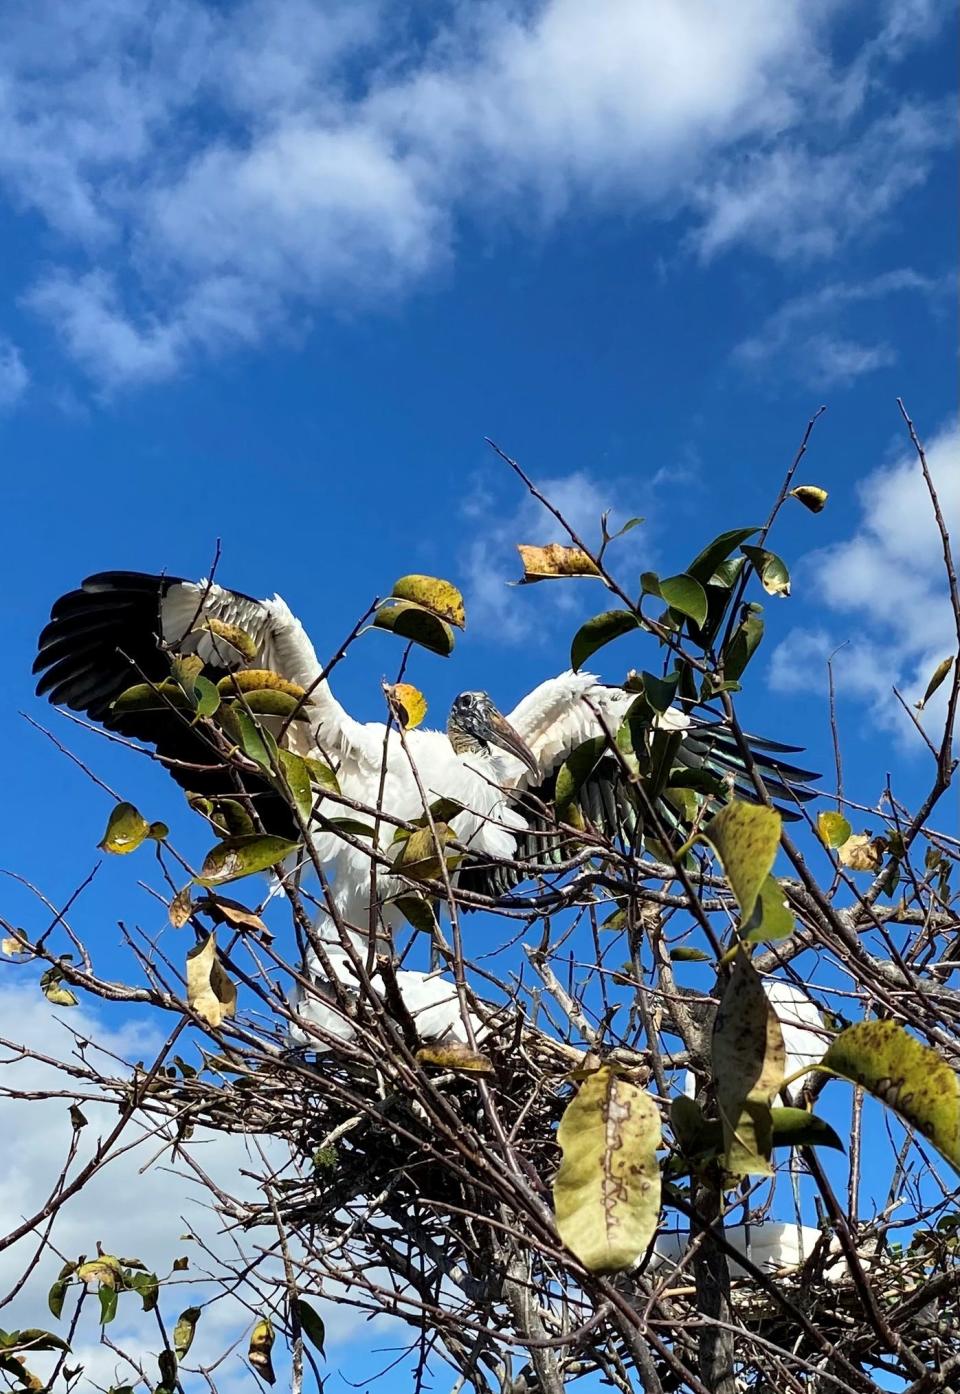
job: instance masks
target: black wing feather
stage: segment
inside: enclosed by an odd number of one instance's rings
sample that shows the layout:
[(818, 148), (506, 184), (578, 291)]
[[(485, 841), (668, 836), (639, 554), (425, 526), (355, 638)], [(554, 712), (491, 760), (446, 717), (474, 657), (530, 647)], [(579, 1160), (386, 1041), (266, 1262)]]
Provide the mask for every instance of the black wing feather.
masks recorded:
[[(61, 596), (52, 607), (50, 620), (41, 634), (33, 672), (40, 675), (36, 694), (84, 715), (122, 736), (151, 745), (176, 782), (186, 790), (208, 797), (247, 793), (254, 801), (265, 830), (290, 837), (297, 833), (289, 809), (267, 782), (245, 774), (240, 783), (237, 771), (226, 768), (203, 732), (173, 708), (119, 714), (111, 705), (128, 687), (145, 681), (158, 684), (170, 677), (170, 661), (160, 642), (162, 600), (172, 587), (183, 584), (183, 578), (126, 571), (107, 571), (86, 578), (78, 589)], [(217, 682), (228, 670), (208, 664), (203, 675)]]
[[(644, 828), (652, 822), (634, 785), (625, 777), (622, 765), (611, 753), (605, 753), (579, 789), (575, 806), (596, 832), (626, 846), (639, 845)], [(730, 782), (733, 794), (749, 802), (759, 799), (734, 736), (724, 721), (709, 721), (684, 731), (672, 759), (673, 767), (704, 770)], [(780, 759), (781, 754), (798, 754), (803, 749), (747, 734), (746, 738), (758, 774), (784, 821), (796, 821), (801, 815), (796, 806), (817, 796), (808, 784), (820, 775)], [(527, 816), (529, 832), (518, 834), (515, 860), (546, 871), (572, 853), (579, 842), (573, 835), (565, 845), (563, 836), (549, 832), (551, 825), (539, 807), (554, 808), (557, 770), (552, 772), (537, 789), (519, 798), (517, 808)], [(521, 870), (478, 858), (466, 861), (459, 871), (458, 885), (474, 893), (502, 896), (505, 873), (511, 890), (528, 877)], [(663, 794), (656, 800), (656, 817), (665, 829), (683, 835), (683, 819)], [(726, 800), (717, 797), (716, 809)]]

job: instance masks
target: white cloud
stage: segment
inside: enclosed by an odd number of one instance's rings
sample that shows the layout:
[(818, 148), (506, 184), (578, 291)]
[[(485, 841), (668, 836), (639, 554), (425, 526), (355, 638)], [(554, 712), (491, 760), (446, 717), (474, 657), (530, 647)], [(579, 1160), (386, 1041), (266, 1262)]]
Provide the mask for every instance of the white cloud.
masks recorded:
[(0, 411), (14, 407), (21, 398), (29, 385), (29, 374), (18, 347), (11, 341), (0, 334)]
[(943, 284), (905, 267), (856, 283), (834, 282), (787, 300), (773, 312), (755, 333), (737, 345), (733, 353), (734, 362), (758, 375), (780, 380), (786, 375), (818, 388), (848, 384), (860, 376), (896, 362), (897, 356), (892, 346), (884, 341), (874, 342), (850, 337), (848, 330), (859, 306), (870, 305), (898, 293), (922, 294), (934, 304), (945, 288)]
[[(881, 114), (864, 114), (892, 52), (901, 60), (937, 20), (928, 4), (880, 8), (877, 38), (844, 66), (830, 57), (831, 21), (845, 0), (746, 0), (720, 8), (709, 1), (529, 0), (447, 8), (429, 25), (418, 12), (365, 0), (245, 0), (229, 8), (194, 0), (135, 5), (129, 0), (38, 0), (6, 27), (0, 58), (0, 177), (17, 207), (35, 209), (61, 237), (60, 266), (40, 274), (27, 302), (54, 324), (64, 347), (91, 376), (109, 385), (168, 377), (193, 354), (251, 342), (306, 310), (395, 294), (431, 274), (454, 254), (458, 224), (467, 216), (525, 228), (588, 206), (685, 217), (703, 257), (741, 243), (778, 256), (822, 256), (882, 216), (923, 178), (944, 134), (943, 112), (880, 95)], [(863, 369), (860, 345), (832, 346), (839, 372)], [(879, 41), (894, 24), (897, 45)]]
[[(947, 587), (941, 542), (918, 461), (912, 451), (903, 451), (894, 463), (872, 472), (860, 486), (861, 520), (848, 539), (813, 553), (801, 564), (800, 580), (822, 604), (821, 625), (793, 630), (773, 654), (769, 678), (775, 691), (807, 691), (820, 672), (826, 685), (826, 660), (836, 650), (834, 669), (840, 694), (865, 699), (873, 722), (913, 743), (920, 740), (891, 690), (896, 686), (908, 704), (919, 700), (936, 665), (957, 650), (957, 637)], [(926, 454), (946, 524), (955, 539), (960, 532), (960, 425), (951, 424), (930, 441)], [(942, 690), (923, 715), (924, 726), (936, 741), (946, 690)]]
[(927, 179), (933, 156), (952, 140), (946, 108), (938, 104), (916, 105), (906, 103), (891, 115), (873, 121), (858, 138), (848, 137), (838, 144), (835, 130), (826, 131), (825, 149), (787, 137), (769, 148), (745, 151), (741, 159), (722, 163), (720, 173), (698, 193), (704, 223), (690, 239), (704, 261), (740, 243), (785, 260), (811, 261), (832, 256), (853, 237), (873, 238), (894, 206)]
[[(236, 1261), (237, 1252), (187, 1162), (171, 1162), (169, 1147), (158, 1159), (162, 1139), (131, 1122), (120, 1143), (136, 1142), (136, 1146), (117, 1155), (62, 1207), (38, 1269), (2, 1315), (6, 1329), (41, 1328), (63, 1332), (65, 1325), (51, 1320), (45, 1297), (62, 1264), (58, 1252), (73, 1260), (82, 1253), (92, 1256), (99, 1240), (105, 1252), (140, 1258), (163, 1278), (177, 1256), (187, 1255), (191, 1267), (161, 1289), (161, 1310), (169, 1330), (182, 1308), (205, 1303), (188, 1364), (213, 1362), (251, 1327), (250, 1311), (230, 1295), (211, 1303), (218, 1287), (202, 1278), (216, 1267), (197, 1243), (181, 1237), (189, 1231), (216, 1253)], [(166, 1035), (161, 1019), (145, 1017), (116, 1026), (116, 1016), (83, 1006), (56, 1012), (37, 989), (0, 988), (2, 1035), (56, 1060), (76, 1061), (79, 1049), (71, 1032), (126, 1062), (150, 1058)], [(54, 1187), (71, 1139), (68, 1099), (4, 1098), (4, 1166), (0, 1175), (0, 1234), (5, 1234), (42, 1207)], [(235, 1197), (260, 1198), (256, 1181), (239, 1173), (261, 1174), (265, 1164), (255, 1142), (242, 1136), (220, 1135), (198, 1129), (184, 1145), (201, 1167)], [(151, 1376), (160, 1344), (155, 1316), (141, 1312), (139, 1300), (131, 1293), (120, 1296), (117, 1319), (107, 1330), (117, 1345), (144, 1359)], [(69, 1364), (85, 1364), (85, 1376), (103, 1387), (130, 1381), (131, 1371), (115, 1352), (97, 1342), (93, 1310), (85, 1310)], [(5, 1088), (35, 1093), (69, 1087), (54, 1066), (15, 1057), (11, 1050), (0, 1045), (0, 1083)], [(91, 1102), (81, 1105), (89, 1124), (79, 1133), (79, 1152), (70, 1174), (74, 1175), (117, 1121), (116, 1104)], [(33, 1231), (0, 1254), (0, 1295), (9, 1292), (36, 1248), (39, 1236)], [(331, 1343), (349, 1342), (362, 1319), (360, 1314), (318, 1299)], [(224, 1389), (248, 1389), (250, 1377), (240, 1359), (245, 1343), (221, 1367)], [(272, 1164), (286, 1153), (268, 1139), (260, 1143)], [(39, 1356), (29, 1363), (40, 1373), (48, 1366)], [(94, 1046), (84, 1046), (87, 1059), (97, 1059)], [(105, 1072), (115, 1072), (116, 1061), (104, 1060)], [(242, 1249), (245, 1235), (234, 1234)]]

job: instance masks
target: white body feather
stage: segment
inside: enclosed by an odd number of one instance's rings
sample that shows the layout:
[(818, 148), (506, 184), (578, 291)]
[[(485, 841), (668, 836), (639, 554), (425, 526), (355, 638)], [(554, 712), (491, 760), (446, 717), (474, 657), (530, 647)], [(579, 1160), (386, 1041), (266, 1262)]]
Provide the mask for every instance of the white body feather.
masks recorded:
[[(417, 729), (406, 734), (406, 752), (395, 728), (387, 734), (384, 723), (360, 723), (350, 717), (333, 697), (313, 646), (302, 626), (280, 597), (257, 602), (205, 582), (172, 586), (162, 602), (161, 623), (165, 643), (196, 651), (207, 661), (224, 651), (224, 639), (198, 626), (198, 611), (244, 630), (258, 645), (257, 663), (308, 689), (307, 720), (290, 727), (290, 746), (299, 753), (320, 756), (335, 770), (342, 794), (374, 808), (380, 806), (395, 818), (411, 821), (424, 815), (424, 795), (428, 805), (441, 797), (454, 799), (465, 808), (450, 821), (458, 840), (478, 854), (509, 859), (516, 850), (516, 833), (526, 827), (525, 819), (513, 806), (514, 794), (533, 782), (527, 768), (514, 755), (499, 751), (457, 754), (445, 732)], [(585, 740), (601, 731), (594, 707), (614, 731), (633, 699), (630, 693), (603, 687), (592, 674), (566, 672), (539, 685), (506, 718), (535, 754), (542, 774), (547, 775)], [(319, 832), (313, 842), (330, 882), (333, 913), (321, 912), (315, 925), (341, 981), (353, 981), (336, 919), (350, 929), (356, 950), (364, 953), (371, 923), (371, 861), (366, 852), (333, 833)], [(381, 917), (389, 930), (404, 917), (389, 901), (403, 883), (381, 872), (375, 887)], [(394, 825), (383, 823), (379, 849), (390, 857)], [(331, 1004), (316, 1003), (325, 1020), (345, 1021)], [(665, 716), (664, 724), (680, 726), (687, 720), (679, 712)], [(415, 992), (423, 985), (411, 978), (407, 986)]]

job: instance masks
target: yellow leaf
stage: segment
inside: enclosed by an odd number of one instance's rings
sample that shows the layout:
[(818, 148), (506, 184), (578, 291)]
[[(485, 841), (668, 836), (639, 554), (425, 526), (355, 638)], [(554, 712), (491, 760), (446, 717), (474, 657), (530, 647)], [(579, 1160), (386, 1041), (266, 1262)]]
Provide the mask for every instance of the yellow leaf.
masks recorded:
[(440, 1043), (421, 1046), (416, 1053), (416, 1058), (423, 1064), (445, 1069), (474, 1073), (486, 1074), (493, 1072), (493, 1065), (490, 1059), (481, 1053), (473, 1050), (466, 1044), (458, 1041), (448, 1041)]
[(760, 805), (734, 800), (712, 819), (703, 834), (717, 852), (726, 876), (740, 907), (743, 922), (747, 922), (753, 914), (758, 896), (772, 868), (779, 845), (781, 818), (776, 810)]
[(384, 690), (391, 708), (404, 729), (411, 730), (420, 725), (426, 714), (428, 705), (422, 693), (414, 686), (404, 683), (384, 684)]
[(192, 1307), (184, 1310), (179, 1316), (173, 1331), (173, 1349), (178, 1361), (183, 1359), (188, 1352), (194, 1338), (197, 1323), (201, 1314), (201, 1308)]
[(870, 834), (857, 834), (848, 838), (838, 849), (838, 856), (840, 863), (854, 871), (875, 872), (880, 868), (887, 845), (886, 839), (882, 837), (871, 838)]
[(712, 1063), (716, 1086), (716, 1095), (723, 1128), (725, 1170), (733, 1176), (771, 1175), (770, 1159), (773, 1141), (771, 1104), (785, 1077), (785, 1049), (780, 1023), (764, 991), (761, 980), (746, 954), (740, 951), (718, 1010), (712, 1035)]
[(616, 1272), (629, 1267), (641, 1256), (656, 1232), (660, 1208), (660, 1172), (655, 1152), (661, 1140), (660, 1115), (651, 1096), (619, 1075), (607, 1065), (586, 1078), (562, 1117), (556, 1137), (564, 1156), (553, 1186), (558, 1231), (566, 1245), (591, 1272)]
[(894, 1021), (865, 1021), (843, 1030), (832, 1041), (823, 1059), (823, 1066), (861, 1086), (899, 1114), (906, 1122), (921, 1133), (960, 1171), (960, 1078), (936, 1050), (920, 1042)]
[(117, 804), (112, 812), (102, 840), (98, 845), (104, 851), (115, 854), (127, 854), (137, 849), (149, 835), (150, 826), (133, 804), (122, 802)]
[(6, 955), (13, 955), (29, 951), (29, 945), (25, 937), (23, 938), (19, 937), (21, 931), (15, 931), (14, 935), (3, 938), (0, 942), (0, 950)]
[(219, 656), (229, 664), (234, 656), (229, 653), (230, 647), (245, 660), (251, 662), (256, 659), (258, 650), (256, 641), (244, 630), (236, 626), (230, 625), (212, 616), (204, 616), (198, 627), (225, 641), (225, 646), (216, 646)]
[(78, 1005), (78, 999), (70, 989), (62, 985), (63, 971), (59, 966), (53, 966), (43, 973), (40, 980), (41, 990), (48, 1001), (55, 1005), (70, 1007)]
[(828, 492), (818, 486), (806, 485), (800, 485), (790, 491), (790, 496), (795, 498), (811, 512), (818, 513), (823, 510), (828, 498)]
[(191, 1009), (211, 1026), (218, 1027), (224, 1019), (234, 1017), (236, 1010), (237, 990), (223, 968), (217, 955), (215, 934), (211, 933), (187, 954), (187, 1002)]
[(597, 565), (586, 552), (579, 548), (556, 543), (543, 546), (516, 544), (523, 567), (522, 583), (531, 583), (542, 580), (569, 577), (596, 577), (600, 575)]
[(238, 692), (245, 693), (266, 690), (271, 690), (283, 693), (300, 700), (306, 696), (306, 690), (301, 686), (285, 679), (273, 670), (261, 669), (245, 669), (229, 674), (219, 681), (218, 688), (222, 695), (229, 696)]
[(269, 1319), (263, 1318), (256, 1323), (251, 1334), (248, 1350), (248, 1360), (263, 1380), (272, 1386), (275, 1382), (275, 1376), (272, 1364), (271, 1353), (275, 1338), (274, 1329)]
[(461, 592), (448, 581), (428, 576), (414, 574), (402, 577), (393, 585), (392, 594), (395, 598), (412, 602), (421, 606), (445, 621), (461, 629), (465, 628), (465, 609)]
[[(437, 853), (437, 844), (443, 847), (456, 839), (456, 834), (445, 822), (434, 823), (435, 834), (429, 827), (417, 829), (403, 842), (394, 866), (410, 879), (417, 881), (437, 880), (441, 875), (441, 863)], [(455, 865), (456, 858), (450, 857), (445, 859), (448, 867)]]
[(193, 905), (190, 883), (176, 893), (169, 905), (168, 914), (171, 925), (175, 928), (180, 928), (188, 922), (193, 911)]
[(835, 849), (843, 846), (850, 838), (852, 834), (852, 829), (848, 820), (840, 813), (836, 811), (825, 810), (820, 812), (817, 817), (817, 832), (825, 847), (829, 849)]
[(926, 704), (942, 684), (953, 666), (954, 658), (950, 656), (942, 661), (935, 670), (928, 684), (922, 699), (915, 704), (915, 710), (920, 711), (924, 710)]
[(100, 1255), (95, 1259), (87, 1262), (79, 1266), (76, 1271), (77, 1278), (86, 1283), (94, 1283), (111, 1288), (116, 1288), (122, 1279), (122, 1269), (119, 1259), (111, 1255)]

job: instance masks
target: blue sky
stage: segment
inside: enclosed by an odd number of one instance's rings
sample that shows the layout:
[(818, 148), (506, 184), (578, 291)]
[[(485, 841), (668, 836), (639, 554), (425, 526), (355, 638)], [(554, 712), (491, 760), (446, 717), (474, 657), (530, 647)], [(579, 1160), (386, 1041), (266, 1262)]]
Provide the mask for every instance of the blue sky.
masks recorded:
[[(127, 0), (37, 0), (0, 21), (0, 281), (0, 429), (5, 455), (4, 562), (9, 600), (2, 700), (7, 788), (3, 861), (61, 900), (89, 870), (109, 804), (18, 718), (20, 708), (48, 721), (27, 674), (52, 599), (91, 571), (115, 566), (201, 575), (222, 539), (221, 580), (259, 595), (280, 591), (329, 653), (373, 595), (410, 570), (449, 576), (466, 591), (469, 627), (451, 662), (419, 655), (412, 670), (440, 725), (455, 691), (485, 686), (506, 709), (535, 682), (564, 667), (577, 619), (606, 606), (599, 588), (509, 590), (515, 541), (550, 541), (556, 531), (482, 442), (493, 436), (588, 530), (603, 508), (648, 519), (621, 547), (626, 584), (648, 567), (676, 571), (718, 530), (761, 520), (812, 411), (827, 403), (801, 476), (830, 490), (826, 513), (786, 512), (775, 542), (794, 570), (794, 596), (767, 604), (768, 634), (743, 701), (749, 725), (811, 746), (814, 764), (829, 768), (824, 658), (836, 645), (849, 789), (872, 802), (889, 768), (908, 798), (928, 779), (922, 749), (899, 720), (890, 684), (914, 695), (951, 644), (929, 519), (894, 400), (902, 394), (928, 443), (949, 514), (960, 531), (957, 461), (952, 7), (936, 0), (741, 0), (729, 6), (654, 0), (415, 6), (309, 0), (129, 4)], [(177, 796), (157, 773), (59, 722), (57, 732), (169, 822)], [(371, 718), (399, 652), (389, 636), (369, 635), (339, 675), (338, 695)], [(85, 902), (86, 926), (114, 919), (122, 902), (153, 916), (128, 864), (105, 867)], [(602, 657), (605, 677), (655, 660), (626, 642)]]

